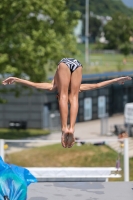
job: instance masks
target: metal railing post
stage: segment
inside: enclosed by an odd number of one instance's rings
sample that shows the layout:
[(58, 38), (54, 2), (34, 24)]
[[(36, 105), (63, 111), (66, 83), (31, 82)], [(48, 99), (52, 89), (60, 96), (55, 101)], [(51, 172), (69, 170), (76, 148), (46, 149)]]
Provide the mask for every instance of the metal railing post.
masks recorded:
[(4, 139), (0, 139), (0, 155), (4, 161)]
[(128, 138), (125, 138), (124, 141), (124, 181), (127, 182), (129, 181), (129, 153), (128, 155), (129, 147), (129, 143)]

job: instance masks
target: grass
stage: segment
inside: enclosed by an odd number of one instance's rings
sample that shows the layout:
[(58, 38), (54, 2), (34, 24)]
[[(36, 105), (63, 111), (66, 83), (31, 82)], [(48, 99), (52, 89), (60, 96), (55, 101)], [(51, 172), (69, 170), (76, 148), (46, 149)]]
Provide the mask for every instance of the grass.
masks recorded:
[(48, 130), (36, 129), (31, 129), (21, 130), (23, 129), (18, 130), (14, 129), (0, 128), (0, 139), (20, 139), (29, 137), (33, 137), (45, 135), (49, 134), (49, 131)]
[(101, 73), (105, 72), (120, 71), (133, 70), (133, 64), (132, 66), (133, 60), (133, 56), (131, 55), (127, 56), (127, 58), (124, 57), (124, 55), (115, 53), (91, 53), (91, 50), (94, 50), (94, 45), (90, 45), (89, 63), (89, 65), (88, 66), (85, 62), (85, 45), (83, 44), (78, 44), (78, 46), (79, 54), (75, 57), (82, 63), (83, 67), (83, 72), (84, 74), (89, 73)]
[[(116, 152), (105, 145), (101, 146), (88, 145), (84, 145), (79, 147), (75, 145), (73, 148), (69, 149), (65, 149), (59, 144), (54, 144), (56, 145), (51, 145), (40, 147), (29, 149), (24, 150), (20, 152), (13, 153), (6, 156), (6, 161), (20, 166), (29, 167), (115, 167), (116, 160), (117, 156)], [(132, 170), (133, 163), (133, 159), (130, 159), (130, 180), (132, 180), (133, 182), (133, 168)], [(112, 179), (110, 180), (117, 181), (122, 181), (123, 177), (119, 179)]]

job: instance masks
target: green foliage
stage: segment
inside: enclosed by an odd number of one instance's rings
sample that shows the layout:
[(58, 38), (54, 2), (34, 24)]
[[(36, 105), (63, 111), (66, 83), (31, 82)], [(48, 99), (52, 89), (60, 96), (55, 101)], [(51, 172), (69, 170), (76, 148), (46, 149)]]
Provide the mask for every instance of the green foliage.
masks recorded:
[(0, 98), (0, 104), (4, 104), (8, 102), (6, 101), (8, 100)]
[[(89, 20), (89, 30), (90, 38), (89, 38), (91, 43), (91, 41), (94, 42), (95, 42), (97, 36), (98, 37), (99, 36), (101, 31), (100, 32), (101, 25), (102, 27), (102, 22), (98, 19), (95, 17), (91, 17), (90, 15)], [(83, 25), (84, 23), (83, 27), (83, 31), (82, 32), (84, 36), (85, 32), (85, 17), (83, 20)]]
[(90, 10), (94, 12), (95, 14), (107, 16), (113, 16), (115, 12), (120, 12), (128, 16), (131, 16), (133, 12), (133, 9), (131, 9), (124, 5), (124, 3), (120, 0), (94, 0), (92, 1), (90, 0)]
[(3, 139), (21, 139), (31, 137), (38, 137), (42, 136), (47, 135), (50, 133), (49, 130), (35, 129), (28, 129), (24, 130), (22, 129), (16, 130), (18, 129), (12, 129), (0, 128), (0, 138)]
[(66, 5), (66, 0), (46, 0), (42, 1), (38, 0), (4, 0), (0, 2), (0, 45), (0, 73), (3, 74), (8, 73), (20, 77), (23, 73), (29, 76), (31, 80), (36, 81), (44, 81), (46, 78), (46, 71), (48, 71), (47, 67), (50, 66), (51, 70), (53, 67), (62, 57), (66, 57), (75, 54), (77, 52), (75, 39), (73, 35), (73, 29), (77, 22), (77, 18), (78, 20), (81, 14), (77, 11), (73, 12), (68, 9)]
[[(112, 16), (115, 14), (113, 13), (119, 12), (127, 16), (132, 16), (133, 10), (133, 9), (129, 8), (120, 0), (90, 0), (89, 3), (89, 12), (94, 14), (94, 16), (98, 15), (101, 16)], [(85, 34), (85, 9), (86, 9), (85, 5), (85, 1), (81, 0), (67, 0), (67, 5), (70, 9), (70, 10), (74, 11), (75, 9), (80, 11), (82, 14), (81, 19), (82, 17), (83, 23), (83, 28), (82, 32), (84, 36)], [(96, 18), (96, 17), (91, 17), (91, 15), (90, 14), (89, 21), (89, 27), (90, 37), (90, 41), (95, 42), (96, 38), (99, 37), (100, 29), (102, 26), (101, 21)]]
[(120, 52), (126, 56), (130, 54), (131, 50), (131, 46), (130, 42), (124, 42), (126, 43), (122, 43), (119, 47)]
[(95, 41), (97, 36), (99, 36), (101, 31), (100, 32), (101, 25), (102, 27), (102, 22), (96, 18), (94, 17), (90, 17), (89, 23), (90, 25), (89, 29), (90, 35), (91, 36), (94, 38), (94, 42)]
[[(104, 16), (114, 16), (112, 15), (116, 12), (120, 12), (128, 16), (132, 16), (133, 10), (133, 9), (129, 8), (120, 0), (90, 0), (89, 3), (89, 10), (95, 14), (97, 15)], [(77, 2), (79, 4), (78, 8), (80, 8), (80, 10), (84, 16), (85, 10), (85, 1), (81, 0), (77, 0), (76, 3), (75, 0), (71, 0), (71, 4), (72, 4), (72, 1), (74, 5), (74, 2), (75, 4), (75, 8)], [(70, 8), (74, 8), (74, 6), (73, 4), (73, 7), (71, 6), (72, 7)]]
[(124, 15), (120, 13), (116, 13), (118, 14), (115, 14), (110, 22), (105, 26), (104, 27), (105, 36), (108, 42), (108, 45), (107, 43), (106, 48), (111, 49), (120, 50), (122, 54), (127, 55), (129, 54), (131, 50), (131, 46), (130, 37), (133, 36), (133, 25), (131, 23), (132, 19), (131, 18)]

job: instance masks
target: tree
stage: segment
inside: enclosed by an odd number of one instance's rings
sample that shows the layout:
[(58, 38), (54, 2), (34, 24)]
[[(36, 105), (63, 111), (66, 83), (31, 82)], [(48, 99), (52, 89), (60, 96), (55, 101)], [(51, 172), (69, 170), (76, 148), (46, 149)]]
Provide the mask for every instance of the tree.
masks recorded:
[[(95, 42), (97, 37), (99, 36), (101, 31), (100, 32), (101, 25), (102, 27), (102, 22), (98, 19), (95, 17), (90, 16), (89, 19), (89, 30), (90, 40), (89, 38), (90, 42)], [(83, 20), (83, 25), (84, 23), (83, 27), (83, 31), (82, 31), (84, 36), (85, 32), (85, 17)]]
[[(89, 3), (89, 9), (90, 13), (93, 13), (94, 17), (93, 16), (89, 18), (89, 27), (90, 37), (90, 41), (94, 41), (95, 42), (96, 37), (100, 36), (99, 35), (99, 27), (101, 27), (100, 22), (100, 20), (98, 20), (97, 16), (112, 16), (115, 14), (113, 13), (119, 12), (124, 14), (127, 16), (132, 16), (133, 10), (133, 9), (129, 8), (125, 5), (124, 4), (121, 0), (90, 0)], [(83, 21), (83, 30), (82, 32), (84, 36), (85, 34), (85, 22), (84, 24), (85, 18), (85, 0), (67, 0), (67, 5), (69, 8), (69, 9), (73, 11), (78, 10), (82, 13), (81, 18)]]
[(50, 68), (57, 65), (58, 61), (63, 57), (67, 57), (76, 53), (76, 41), (73, 35), (73, 29), (77, 22), (77, 18), (78, 20), (81, 14), (77, 11), (72, 12), (68, 9), (66, 5), (66, 0), (46, 0), (42, 1), (38, 0), (2, 0), (0, 3), (0, 68), (0, 73), (4, 74), (8, 73), (14, 76), (18, 76), (27, 75), (31, 80), (36, 81), (44, 81), (46, 78), (46, 71), (48, 71), (47, 67), (50, 66)]
[[(133, 10), (133, 9), (128, 7), (120, 0), (90, 0), (89, 3), (89, 10), (95, 14), (95, 15), (106, 16), (114, 16), (112, 15), (116, 12), (120, 12), (126, 15), (127, 16), (132, 16)], [(85, 12), (85, 0), (84, 1), (82, 0), (77, 0), (75, 1), (79, 4), (79, 8), (83, 15)], [(75, 0), (71, 0), (71, 4), (73, 3), (74, 5)]]
[(128, 55), (130, 53), (131, 49), (131, 44), (130, 40), (129, 40), (132, 35), (133, 37), (133, 27), (131, 23), (131, 18), (124, 15), (120, 13), (118, 13), (114, 15), (111, 21), (108, 22), (106, 26), (104, 26), (104, 30), (106, 39), (107, 39), (108, 43), (106, 47), (106, 48), (111, 49), (120, 50), (124, 55)]

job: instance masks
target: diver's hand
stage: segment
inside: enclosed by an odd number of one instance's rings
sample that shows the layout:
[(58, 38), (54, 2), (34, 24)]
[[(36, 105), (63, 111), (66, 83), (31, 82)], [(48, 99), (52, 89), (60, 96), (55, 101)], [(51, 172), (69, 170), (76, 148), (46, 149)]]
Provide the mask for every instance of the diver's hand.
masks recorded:
[(5, 85), (14, 83), (16, 79), (16, 77), (10, 77), (2, 81), (2, 84)]
[(132, 78), (128, 76), (124, 77), (117, 78), (116, 82), (119, 84), (123, 84), (127, 81), (132, 80)]

